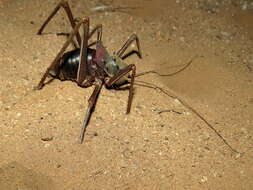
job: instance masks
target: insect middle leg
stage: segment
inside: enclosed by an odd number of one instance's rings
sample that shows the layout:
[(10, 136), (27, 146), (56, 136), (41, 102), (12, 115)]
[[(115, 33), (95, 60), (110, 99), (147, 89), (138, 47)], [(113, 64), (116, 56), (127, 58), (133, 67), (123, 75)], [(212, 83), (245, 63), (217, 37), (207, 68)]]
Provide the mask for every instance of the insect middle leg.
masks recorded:
[(81, 86), (84, 86), (85, 83), (89, 83), (88, 78), (86, 81), (87, 74), (87, 70), (88, 68), (87, 63), (88, 65), (87, 61), (86, 56), (87, 58), (87, 47), (91, 46), (93, 44), (88, 45), (88, 41), (97, 31), (97, 39), (95, 43), (101, 43), (102, 33), (102, 25), (97, 25), (90, 33), (89, 30), (89, 18), (86, 18), (86, 23), (84, 23), (83, 28), (83, 37), (81, 46), (80, 57), (79, 65), (77, 75), (77, 84)]
[[(95, 26), (89, 34), (88, 39), (90, 39), (97, 30), (97, 41), (95, 43), (101, 42), (102, 36), (102, 25), (100, 24), (96, 26)], [(93, 44), (88, 45), (90, 46)]]
[(79, 140), (80, 145), (83, 141), (85, 132), (90, 118), (92, 112), (94, 108), (99, 94), (103, 84), (101, 80), (97, 80), (95, 84), (95, 87), (93, 92), (88, 101), (88, 106), (84, 119), (79, 139)]

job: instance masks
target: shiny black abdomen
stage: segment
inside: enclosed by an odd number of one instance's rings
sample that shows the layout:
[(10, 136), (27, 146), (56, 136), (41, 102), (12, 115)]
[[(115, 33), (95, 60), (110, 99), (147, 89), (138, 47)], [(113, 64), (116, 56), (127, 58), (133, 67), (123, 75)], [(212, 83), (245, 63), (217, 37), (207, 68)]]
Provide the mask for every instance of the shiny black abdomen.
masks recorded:
[[(65, 81), (66, 80), (76, 80), (80, 57), (80, 48), (73, 50), (65, 53), (62, 57), (62, 65), (61, 63), (60, 70), (61, 74)], [(89, 74), (90, 67), (92, 66), (93, 62), (93, 60), (95, 57), (96, 50), (88, 48), (87, 51), (87, 55), (88, 73), (86, 74)]]

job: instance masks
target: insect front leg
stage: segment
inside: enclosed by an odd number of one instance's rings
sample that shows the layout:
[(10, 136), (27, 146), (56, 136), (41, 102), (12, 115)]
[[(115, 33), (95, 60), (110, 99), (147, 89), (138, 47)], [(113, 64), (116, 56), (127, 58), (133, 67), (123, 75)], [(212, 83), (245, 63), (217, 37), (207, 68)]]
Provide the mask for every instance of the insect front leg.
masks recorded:
[[(127, 48), (135, 41), (136, 41), (137, 49), (138, 50), (133, 52), (136, 53), (137, 53), (138, 57), (141, 58), (142, 58), (142, 55), (140, 47), (139, 40), (138, 36), (136, 34), (132, 34), (129, 38), (121, 48), (116, 54), (117, 55), (121, 58), (123, 59), (123, 55)], [(126, 57), (125, 55), (124, 57)]]
[(122, 69), (105, 83), (106, 87), (110, 87), (123, 77), (129, 73), (131, 70), (132, 72), (130, 86), (129, 90), (129, 94), (128, 101), (127, 110), (126, 114), (128, 114), (130, 111), (132, 103), (133, 95), (133, 88), (135, 76), (136, 70), (136, 66), (134, 64), (130, 64), (132, 65), (129, 65)]

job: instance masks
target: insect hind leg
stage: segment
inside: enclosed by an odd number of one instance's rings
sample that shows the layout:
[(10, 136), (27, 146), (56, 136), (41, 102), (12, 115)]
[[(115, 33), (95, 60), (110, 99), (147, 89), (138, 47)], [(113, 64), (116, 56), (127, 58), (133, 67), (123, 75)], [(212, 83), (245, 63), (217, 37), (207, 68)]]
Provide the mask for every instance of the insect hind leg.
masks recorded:
[[(73, 29), (75, 28), (76, 24), (76, 23), (71, 10), (69, 5), (67, 1), (63, 0), (61, 0), (45, 21), (40, 28), (37, 33), (39, 35), (41, 35), (44, 29), (51, 20), (59, 10), (60, 8), (64, 8), (65, 11), (68, 17), (70, 23)], [(76, 34), (76, 38), (79, 45), (80, 47), (81, 43), (81, 39), (80, 34), (78, 31)]]

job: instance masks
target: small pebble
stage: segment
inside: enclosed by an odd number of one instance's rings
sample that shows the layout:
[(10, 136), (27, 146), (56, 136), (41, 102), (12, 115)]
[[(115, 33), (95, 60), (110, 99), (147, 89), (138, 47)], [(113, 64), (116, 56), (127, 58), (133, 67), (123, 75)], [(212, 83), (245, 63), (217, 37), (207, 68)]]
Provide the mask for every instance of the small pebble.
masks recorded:
[(46, 148), (50, 146), (50, 145), (51, 144), (47, 143), (43, 146)]
[(41, 140), (44, 141), (52, 141), (53, 139), (53, 137), (42, 137)]
[(235, 156), (235, 159), (239, 159), (241, 156), (240, 152), (239, 154), (238, 152)]
[(94, 131), (93, 136), (98, 136), (98, 134), (99, 133), (95, 132)]
[(202, 176), (201, 181), (203, 183), (207, 182), (208, 178), (206, 176)]
[(178, 38), (181, 40), (179, 41), (185, 42), (185, 38), (183, 37)]
[(147, 142), (150, 140), (146, 137), (144, 137), (144, 141), (148, 141)]
[(177, 104), (181, 104), (179, 100), (178, 99), (174, 99), (174, 102)]

